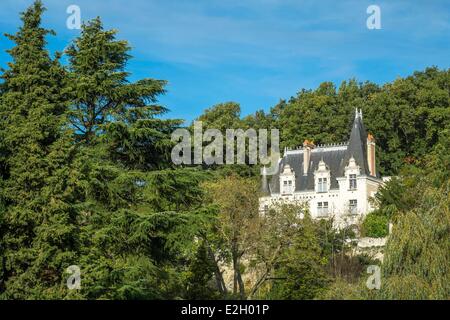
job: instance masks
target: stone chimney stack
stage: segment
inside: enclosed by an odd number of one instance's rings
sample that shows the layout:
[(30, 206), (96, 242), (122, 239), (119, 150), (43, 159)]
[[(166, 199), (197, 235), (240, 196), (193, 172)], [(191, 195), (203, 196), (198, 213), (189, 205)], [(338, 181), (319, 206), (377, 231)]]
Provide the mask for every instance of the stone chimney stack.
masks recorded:
[(313, 142), (308, 140), (305, 140), (303, 144), (304, 149), (303, 156), (303, 175), (306, 176), (308, 172), (309, 168), (310, 161), (311, 157), (311, 151), (315, 146)]
[(375, 152), (375, 140), (373, 136), (369, 133), (367, 139), (367, 159), (369, 171), (371, 176), (376, 176), (376, 171)]

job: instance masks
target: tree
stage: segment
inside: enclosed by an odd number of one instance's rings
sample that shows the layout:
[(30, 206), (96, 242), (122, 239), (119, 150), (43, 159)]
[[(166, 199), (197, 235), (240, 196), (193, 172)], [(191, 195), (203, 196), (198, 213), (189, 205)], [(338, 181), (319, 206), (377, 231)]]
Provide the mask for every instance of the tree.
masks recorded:
[(405, 194), (413, 195), (418, 198), (417, 205), (411, 208), (399, 209), (395, 212), (393, 231), (389, 238), (385, 252), (385, 257), (382, 268), (382, 287), (379, 297), (387, 299), (449, 299), (450, 285), (449, 271), (450, 261), (450, 217), (449, 196), (450, 158), (448, 151), (450, 144), (450, 135), (448, 130), (443, 130), (439, 141), (432, 152), (424, 160), (428, 165), (415, 176), (415, 183), (404, 189)]
[(246, 298), (245, 286), (242, 276), (242, 259), (252, 245), (255, 238), (259, 220), (258, 209), (258, 185), (252, 180), (239, 177), (235, 175), (231, 175), (215, 182), (205, 183), (205, 190), (209, 196), (207, 201), (210, 201), (217, 206), (218, 214), (218, 219), (217, 231), (224, 240), (226, 246), (226, 250), (230, 252), (233, 272), (233, 295), (239, 294), (240, 299)]
[(155, 118), (168, 110), (164, 107), (156, 104), (158, 96), (165, 93), (165, 81), (148, 78), (132, 83), (127, 80), (130, 74), (125, 69), (127, 62), (131, 57), (128, 53), (130, 48), (126, 40), (116, 40), (116, 30), (104, 30), (100, 18), (96, 18), (83, 25), (81, 34), (66, 51), (70, 62), (68, 75), (70, 85), (68, 89), (71, 99), (71, 123), (76, 129), (76, 134), (80, 140), (90, 144), (98, 140), (98, 136), (105, 133), (106, 145), (113, 159), (127, 167), (143, 169), (159, 168), (168, 166), (171, 145), (170, 134), (182, 122), (179, 120), (164, 120)]
[[(67, 51), (69, 58), (68, 77), (72, 85), (69, 90), (71, 101), (71, 122), (89, 163), (89, 196), (86, 200), (85, 213), (82, 230), (84, 251), (80, 260), (87, 273), (85, 283), (92, 285), (82, 293), (88, 298), (179, 298), (191, 293), (186, 292), (187, 273), (192, 262), (195, 266), (200, 248), (191, 244), (203, 217), (195, 211), (202, 199), (202, 192), (198, 186), (206, 175), (191, 169), (171, 169), (170, 152), (172, 145), (170, 135), (181, 122), (177, 120), (163, 120), (156, 117), (168, 110), (157, 104), (157, 97), (164, 92), (165, 81), (146, 78), (130, 84), (127, 79), (126, 64), (130, 58), (128, 42), (116, 40), (116, 30), (103, 30), (101, 20), (97, 18), (84, 25), (81, 34)], [(114, 234), (113, 242), (106, 238), (110, 234)]]
[[(202, 121), (203, 130), (212, 129), (219, 130), (223, 139), (227, 140), (227, 130), (237, 130), (241, 129), (244, 133), (248, 129), (252, 129), (256, 130), (260, 128), (252, 125), (255, 124), (261, 125), (260, 121), (262, 121), (261, 117), (265, 116), (258, 112), (258, 120), (252, 116), (249, 116), (245, 119), (241, 119), (240, 116), (241, 109), (239, 104), (234, 102), (227, 102), (215, 105), (205, 110), (203, 114), (199, 116), (196, 121)], [(248, 165), (249, 161), (249, 153), (250, 139), (245, 138), (245, 164), (239, 164), (223, 166), (221, 165), (203, 165), (203, 169), (211, 169), (219, 171), (223, 176), (227, 176), (231, 174), (236, 174), (243, 177), (253, 177), (259, 174), (260, 168), (255, 165)], [(225, 157), (227, 153), (227, 146), (224, 140), (222, 155), (223, 155), (225, 163)], [(235, 136), (234, 141), (235, 145), (237, 145), (237, 139)], [(234, 155), (237, 156), (237, 151), (233, 149)], [(189, 128), (193, 131), (193, 125)], [(209, 143), (204, 143), (205, 147)]]
[(214, 260), (212, 260), (208, 251), (209, 247), (203, 241), (198, 248), (193, 262), (189, 268), (188, 276), (187, 283), (188, 281), (187, 296), (190, 299), (203, 299), (220, 298), (220, 292), (214, 287), (213, 276), (216, 269), (216, 265)]
[(304, 204), (290, 204), (276, 203), (268, 211), (261, 215), (256, 238), (251, 249), (249, 270), (256, 275), (254, 283), (249, 292), (249, 298), (260, 296), (264, 297), (267, 292), (270, 288), (273, 281), (277, 281), (275, 276), (277, 271), (277, 267), (281, 263), (283, 254), (288, 250), (292, 243), (292, 239), (296, 237), (301, 228), (302, 222), (301, 212), (307, 211), (307, 206)]
[(374, 211), (366, 215), (362, 224), (362, 235), (367, 237), (371, 237), (380, 238), (388, 236), (389, 222), (389, 218), (380, 211)]
[(450, 69), (442, 70), (432, 67), (419, 72), (419, 70), (409, 77), (396, 79), (394, 82), (385, 84), (381, 91), (369, 97), (365, 119), (368, 130), (374, 133), (377, 140), (377, 144), (382, 151), (380, 165), (387, 174), (398, 174), (404, 165), (414, 164), (429, 153), (438, 142), (441, 129), (447, 127), (450, 119), (450, 95), (448, 88), (450, 81)]
[(325, 267), (327, 263), (327, 259), (323, 254), (317, 238), (316, 228), (310, 216), (307, 212), (301, 221), (297, 232), (291, 240), (290, 246), (282, 252), (275, 268), (274, 276), (275, 280), (268, 296), (273, 299), (292, 299), (297, 300), (312, 299), (320, 295), (324, 290), (327, 285), (328, 281), (324, 266)]
[(390, 236), (386, 249), (382, 271), (383, 277), (382, 282), (381, 297), (387, 299), (448, 299), (450, 290), (449, 283), (449, 275), (450, 249), (449, 245), (450, 213), (448, 191), (445, 195), (445, 189), (441, 189), (442, 194), (436, 193), (428, 194), (419, 208), (399, 216), (393, 232)]
[(59, 54), (52, 60), (45, 48), (46, 44), (45, 37), (54, 33), (41, 27), (41, 16), (45, 9), (40, 1), (36, 1), (21, 15), (22, 25), (16, 35), (7, 35), (16, 45), (8, 51), (13, 60), (2, 76), (3, 82), (3, 94), (0, 101), (1, 172), (2, 232), (2, 275), (1, 296), (7, 298), (37, 298), (60, 297), (63, 293), (63, 271), (75, 260), (78, 245), (76, 220), (78, 212), (76, 206), (77, 196), (81, 191), (83, 182), (76, 164), (77, 150), (72, 144), (70, 139), (71, 133), (64, 126), (66, 119), (67, 104), (61, 89), (65, 82), (65, 74), (59, 63)]
[(197, 121), (202, 121), (205, 128), (212, 128), (220, 130), (224, 135), (226, 129), (240, 128), (241, 121), (240, 116), (241, 109), (239, 104), (234, 102), (227, 102), (212, 106), (212, 107), (205, 110), (204, 113), (197, 118)]
[(131, 49), (127, 42), (116, 40), (116, 30), (103, 30), (101, 19), (97, 17), (82, 26), (82, 31), (80, 37), (76, 38), (66, 52), (69, 57), (69, 76), (72, 81), (69, 89), (72, 96), (72, 113), (71, 120), (83, 140), (91, 141), (103, 128), (104, 124), (119, 120), (128, 121), (135, 121), (143, 116), (164, 111), (164, 109), (156, 106), (148, 107), (146, 101), (154, 102), (157, 95), (164, 93), (165, 82), (151, 79), (144, 79), (135, 83), (128, 83), (127, 78), (130, 74), (123, 70), (130, 56), (127, 52)]

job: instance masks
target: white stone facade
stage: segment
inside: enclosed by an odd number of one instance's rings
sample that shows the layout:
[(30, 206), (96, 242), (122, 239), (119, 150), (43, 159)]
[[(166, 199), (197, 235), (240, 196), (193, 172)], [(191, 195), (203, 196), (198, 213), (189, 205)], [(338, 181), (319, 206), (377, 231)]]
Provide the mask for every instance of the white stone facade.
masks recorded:
[(295, 150), (285, 150), (284, 156), (279, 162), (279, 173), (271, 178), (271, 183), (266, 182), (267, 177), (263, 177), (263, 191), (266, 195), (260, 198), (260, 209), (263, 213), (275, 204), (280, 202), (301, 204), (306, 203), (312, 218), (333, 218), (337, 227), (346, 226), (358, 223), (366, 214), (374, 209), (370, 200), (376, 193), (383, 180), (376, 172), (375, 168), (374, 139), (372, 135), (366, 133), (362, 121), (362, 116), (361, 112), (356, 112), (354, 125), (351, 133), (349, 142), (343, 144), (314, 147), (309, 141), (305, 141), (304, 146)]

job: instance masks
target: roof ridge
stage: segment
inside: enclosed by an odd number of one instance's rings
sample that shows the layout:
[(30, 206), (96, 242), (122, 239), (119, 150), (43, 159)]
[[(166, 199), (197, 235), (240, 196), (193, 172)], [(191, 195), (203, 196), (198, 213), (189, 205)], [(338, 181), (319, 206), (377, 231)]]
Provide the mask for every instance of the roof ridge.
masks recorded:
[[(335, 147), (340, 146), (348, 146), (349, 142), (350, 141), (346, 141), (344, 142), (332, 143), (318, 144), (313, 150), (317, 148)], [(292, 147), (285, 147), (285, 150), (288, 151), (303, 150), (306, 148), (301, 145), (300, 146)]]
[(321, 144), (317, 145), (317, 148), (323, 148), (332, 147), (343, 146), (348, 145), (348, 141), (344, 142), (334, 143), (329, 143)]

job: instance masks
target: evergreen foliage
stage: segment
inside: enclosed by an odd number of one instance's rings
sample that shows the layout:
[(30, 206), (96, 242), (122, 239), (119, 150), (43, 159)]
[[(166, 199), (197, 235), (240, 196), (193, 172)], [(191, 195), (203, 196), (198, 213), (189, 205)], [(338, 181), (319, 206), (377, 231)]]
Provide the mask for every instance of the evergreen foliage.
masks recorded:
[(83, 177), (76, 165), (76, 147), (70, 143), (70, 133), (65, 125), (67, 104), (60, 85), (64, 85), (65, 73), (59, 63), (58, 56), (52, 59), (45, 48), (45, 36), (54, 33), (41, 27), (41, 16), (44, 10), (42, 3), (37, 1), (21, 15), (22, 25), (16, 35), (7, 35), (16, 44), (9, 52), (12, 59), (3, 75), (3, 92), (0, 102), (1, 171), (2, 231), (2, 286), (1, 295), (5, 298), (40, 298), (44, 296), (59, 297), (63, 269), (75, 260), (79, 243), (76, 221), (78, 215), (77, 194), (82, 191)]
[[(161, 119), (167, 108), (158, 104), (158, 97), (165, 93), (166, 81), (147, 78), (130, 83), (126, 64), (131, 59), (129, 42), (116, 39), (117, 31), (104, 29), (99, 17), (85, 23), (80, 34), (67, 49), (68, 65), (61, 66), (60, 53), (50, 54), (46, 48), (46, 37), (55, 33), (42, 27), (41, 21), (45, 8), (40, 0), (36, 0), (21, 16), (21, 25), (17, 33), (7, 36), (13, 43), (7, 70), (1, 70), (0, 95), (0, 299), (213, 299), (240, 298), (313, 299), (327, 298), (376, 299), (449, 299), (450, 171), (450, 71), (431, 67), (381, 86), (368, 82), (344, 81), (337, 90), (333, 83), (324, 82), (315, 90), (302, 90), (288, 101), (281, 101), (268, 112), (260, 111), (242, 118), (239, 104), (231, 102), (215, 105), (199, 116), (206, 129), (281, 129), (281, 148), (300, 145), (306, 138), (321, 143), (346, 141), (355, 107), (362, 108), (366, 127), (375, 134), (381, 174), (396, 175), (378, 191), (374, 201), (379, 208), (363, 222), (363, 233), (369, 236), (386, 236), (388, 221), (393, 223), (382, 265), (382, 286), (380, 292), (368, 292), (365, 287), (364, 267), (375, 262), (364, 256), (351, 256), (353, 246), (346, 240), (355, 236), (348, 230), (333, 230), (331, 221), (313, 221), (304, 206), (282, 206), (261, 216), (258, 204), (259, 167), (239, 165), (218, 167), (210, 166), (175, 167), (170, 160), (171, 134), (183, 122), (176, 119)], [(81, 290), (68, 290), (66, 268), (75, 264), (81, 269)], [(226, 279), (227, 271), (232, 273), (231, 282)]]

